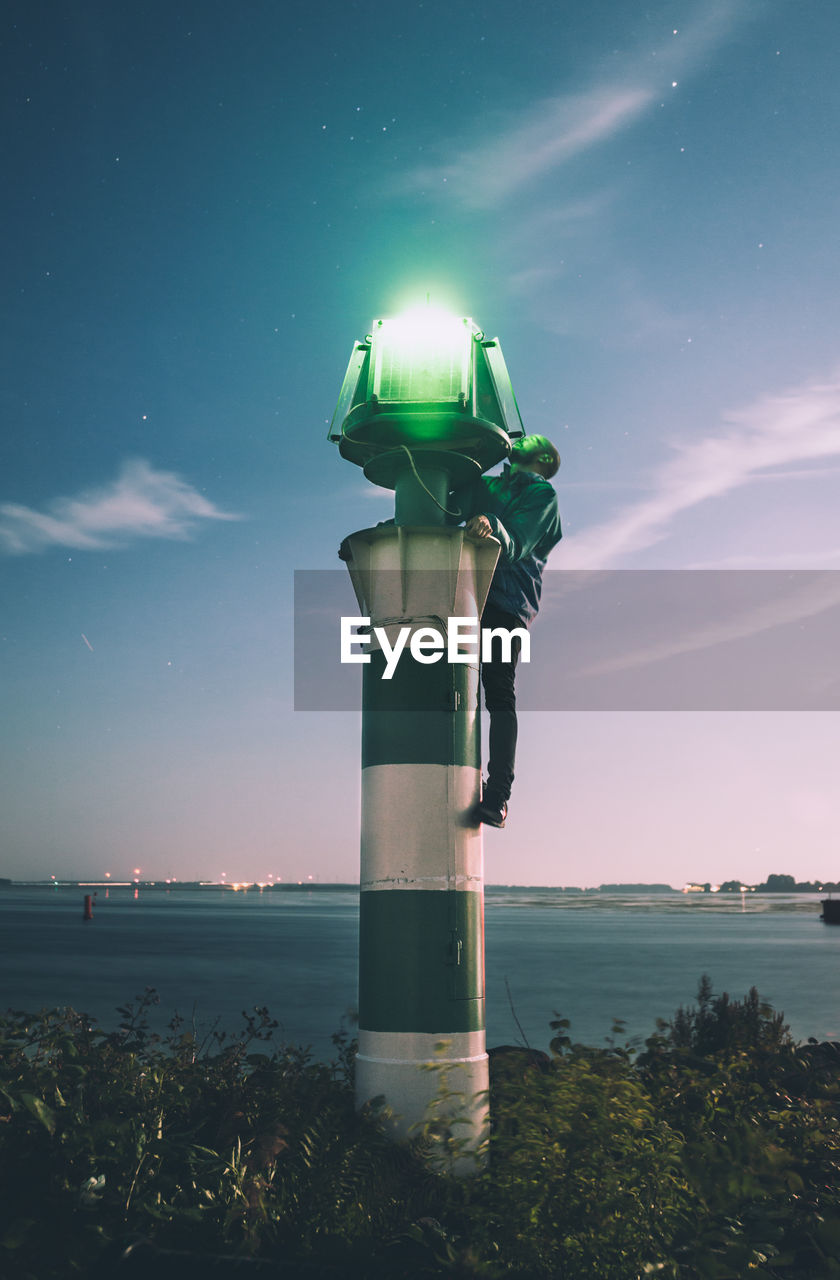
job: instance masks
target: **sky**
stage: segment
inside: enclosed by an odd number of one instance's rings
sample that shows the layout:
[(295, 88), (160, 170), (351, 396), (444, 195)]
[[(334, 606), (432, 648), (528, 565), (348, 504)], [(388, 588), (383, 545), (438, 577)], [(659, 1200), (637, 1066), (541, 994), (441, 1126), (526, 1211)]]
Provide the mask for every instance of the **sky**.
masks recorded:
[[(563, 571), (703, 571), (795, 573), (840, 570), (840, 247), (838, 6), (765, 0), (532, 0), (476, 6), (429, 0), (376, 10), (353, 3), (88, 3), (71, 7), (10, 0), (0, 30), (3, 160), (0, 487), (0, 874), (14, 878), (89, 877), (356, 881), (359, 868), (359, 714), (293, 710), (293, 571), (336, 569), (340, 539), (393, 514), (393, 495), (372, 486), (325, 438), (352, 345), (380, 317), (430, 298), (500, 337), (526, 428), (555, 440), (564, 461), (556, 480), (564, 529), (531, 643), (564, 669)], [(522, 713), (517, 775), (507, 827), (484, 837), (488, 882), (590, 886), (606, 882), (761, 881), (771, 872), (840, 880), (836, 771), (840, 734), (836, 698), (820, 709), (533, 709)], [(831, 607), (805, 594), (785, 623), (803, 632)], [(678, 645), (711, 650), (721, 635), (704, 628)], [(777, 623), (765, 607), (746, 629), (766, 633)], [(632, 661), (648, 661), (649, 636)]]

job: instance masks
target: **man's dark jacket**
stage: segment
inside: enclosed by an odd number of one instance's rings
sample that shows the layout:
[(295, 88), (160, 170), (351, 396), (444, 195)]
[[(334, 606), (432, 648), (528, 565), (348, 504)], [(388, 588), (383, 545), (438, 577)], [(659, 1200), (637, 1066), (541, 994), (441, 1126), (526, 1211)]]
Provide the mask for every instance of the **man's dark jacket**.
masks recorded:
[(493, 534), (501, 542), (501, 554), (491, 585), (487, 603), (529, 625), (538, 612), (540, 598), (542, 573), (549, 553), (562, 537), (556, 492), (548, 480), (534, 472), (514, 471), (507, 464), (499, 475), (479, 477), (471, 486), (460, 489), (453, 495), (460, 512), (459, 523), (481, 514), (487, 515)]

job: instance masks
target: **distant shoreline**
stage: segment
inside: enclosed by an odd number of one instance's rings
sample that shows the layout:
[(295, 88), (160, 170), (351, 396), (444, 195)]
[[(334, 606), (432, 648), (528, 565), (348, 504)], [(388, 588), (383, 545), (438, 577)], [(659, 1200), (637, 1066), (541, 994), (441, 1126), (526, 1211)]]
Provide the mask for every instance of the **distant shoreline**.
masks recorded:
[[(91, 880), (81, 879), (17, 880), (0, 877), (0, 890), (31, 889), (59, 890), (76, 889), (92, 891), (124, 889), (164, 892), (175, 890), (208, 891), (301, 893), (306, 892), (336, 892), (359, 893), (359, 882), (285, 881), (250, 882), (158, 880)], [(715, 897), (723, 900), (740, 898), (742, 894), (753, 896), (773, 896), (840, 892), (839, 885), (804, 882), (769, 888), (766, 883), (734, 889), (727, 886), (691, 885), (681, 889), (659, 883), (613, 883), (590, 887), (514, 884), (486, 884), (486, 891), (492, 893), (542, 893), (576, 896), (638, 896)], [(783, 877), (770, 877), (778, 881)]]

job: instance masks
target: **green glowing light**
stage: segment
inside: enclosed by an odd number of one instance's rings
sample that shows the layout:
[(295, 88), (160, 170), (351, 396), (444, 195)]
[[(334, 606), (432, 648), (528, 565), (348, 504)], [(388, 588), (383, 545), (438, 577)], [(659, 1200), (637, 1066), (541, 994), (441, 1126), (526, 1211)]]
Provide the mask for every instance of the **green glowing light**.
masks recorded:
[(470, 319), (454, 317), (435, 308), (422, 307), (391, 319), (381, 319), (375, 323), (372, 339), (372, 382), (369, 392), (383, 403), (456, 403), (469, 395), (474, 327)]
[[(524, 434), (507, 369), (496, 338), (488, 338), (470, 318), (428, 305), (375, 321), (367, 339), (355, 343), (328, 436), (339, 445), (342, 457), (362, 467), (372, 483), (393, 487), (406, 465), (418, 466), (407, 450), (416, 450), (422, 464), (446, 473), (455, 488), (475, 467), (484, 472), (509, 454), (511, 439)], [(432, 455), (445, 454), (443, 462)]]

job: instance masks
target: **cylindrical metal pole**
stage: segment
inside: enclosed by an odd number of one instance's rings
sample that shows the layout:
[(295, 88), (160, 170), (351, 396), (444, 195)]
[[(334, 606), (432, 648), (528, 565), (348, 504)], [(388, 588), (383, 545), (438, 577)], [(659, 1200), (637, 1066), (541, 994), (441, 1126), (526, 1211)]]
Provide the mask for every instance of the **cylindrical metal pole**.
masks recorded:
[(413, 468), (407, 464), (397, 478), (395, 485), (395, 524), (402, 526), (422, 526), (443, 525), (447, 522), (445, 514), (450, 486), (450, 475), (444, 466), (434, 467), (423, 463), (422, 455), (418, 454)]
[[(356, 1062), (356, 1095), (359, 1106), (382, 1094), (390, 1109), (398, 1137), (437, 1117), (460, 1121), (452, 1133), (473, 1151), (486, 1138), (488, 1073), (484, 1010), (483, 855), (481, 829), (465, 821), (480, 788), (479, 662), (450, 663), (445, 653), (435, 664), (416, 661), (405, 649), (391, 680), (383, 679), (384, 655), (376, 650), (364, 672), (363, 697), (359, 1016), (359, 1050)], [(445, 624), (450, 616), (479, 616), (498, 547), (465, 537), (462, 529), (419, 530), (388, 528), (349, 538), (356, 549), (351, 567), (360, 604), (391, 627)]]

